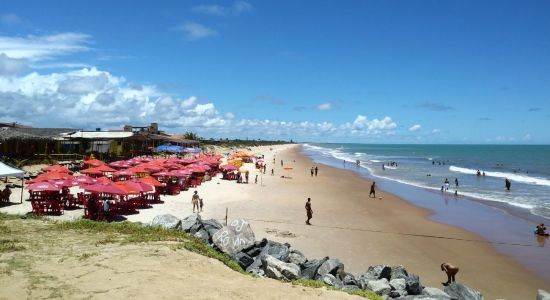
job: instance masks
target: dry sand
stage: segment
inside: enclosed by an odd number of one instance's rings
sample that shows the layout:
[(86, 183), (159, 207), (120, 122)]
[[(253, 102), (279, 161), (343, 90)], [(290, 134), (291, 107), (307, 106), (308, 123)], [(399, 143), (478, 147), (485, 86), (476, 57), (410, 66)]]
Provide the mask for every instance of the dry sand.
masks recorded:
[[(215, 178), (196, 188), (205, 203), (203, 218), (223, 219), (228, 208), (230, 219), (245, 218), (250, 220), (257, 239), (266, 238), (289, 243), (310, 258), (329, 256), (342, 260), (348, 271), (357, 274), (364, 272), (370, 264), (402, 264), (409, 270), (419, 275), (424, 285), (442, 288), (441, 283), (447, 277), (439, 269), (442, 262), (450, 262), (461, 267), (457, 280), (482, 291), (487, 299), (534, 299), (538, 288), (550, 289), (550, 283), (541, 280), (514, 260), (498, 252), (492, 245), (485, 243), (482, 237), (458, 228), (428, 220), (430, 211), (416, 207), (388, 193), (378, 192), (377, 196), (383, 199), (368, 198), (369, 182), (350, 171), (319, 165), (319, 175), (311, 178), (309, 170), (313, 165), (310, 159), (299, 152), (299, 146), (275, 146), (272, 151), (266, 148), (256, 150), (265, 153), (268, 171), (259, 177), (258, 184), (253, 183), (257, 171), (250, 165), (246, 165), (251, 171), (249, 184), (239, 184)], [(169, 213), (182, 218), (192, 213), (191, 198), (193, 189), (176, 196), (163, 197), (165, 203), (156, 205), (151, 209), (141, 210), (139, 214), (127, 216), (129, 221), (149, 222), (158, 214)], [(311, 226), (306, 226), (304, 205), (307, 197), (311, 197), (314, 214)], [(30, 204), (0, 208), (3, 212), (20, 213), (30, 211)], [(61, 218), (68, 219), (78, 217), (83, 213), (79, 210), (65, 213)], [(280, 160), (293, 166), (293, 170), (283, 170)], [(433, 236), (443, 236), (462, 240), (437, 239), (418, 235)], [(273, 167), (276, 176), (269, 176)], [(12, 197), (18, 199), (16, 191)], [(482, 241), (473, 242), (463, 240)]]

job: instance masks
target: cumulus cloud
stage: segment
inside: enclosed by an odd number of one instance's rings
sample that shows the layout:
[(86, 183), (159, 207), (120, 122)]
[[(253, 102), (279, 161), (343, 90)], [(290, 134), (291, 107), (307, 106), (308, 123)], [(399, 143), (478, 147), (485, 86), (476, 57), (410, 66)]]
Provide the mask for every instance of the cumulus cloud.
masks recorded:
[(416, 124), (412, 126), (409, 129), (409, 131), (413, 131), (412, 132), (420, 130), (423, 127), (419, 124)]
[(253, 8), (251, 4), (245, 1), (235, 1), (232, 5), (228, 6), (216, 5), (199, 5), (192, 8), (191, 10), (196, 13), (209, 15), (222, 16), (236, 16), (251, 12)]
[(366, 116), (362, 115), (358, 115), (352, 123), (346, 123), (340, 126), (340, 129), (344, 131), (349, 131), (355, 135), (374, 135), (382, 133), (382, 132), (391, 133), (391, 130), (395, 129), (398, 125), (390, 118), (392, 117), (387, 116), (380, 120), (378, 119), (369, 120)]
[(432, 132), (432, 134), (435, 134), (441, 132), (441, 130), (439, 129), (433, 129)]
[(333, 109), (333, 104), (330, 102), (327, 102), (319, 104), (316, 108), (318, 110), (324, 111)]
[(176, 31), (184, 32), (185, 39), (189, 41), (193, 41), (201, 39), (212, 36), (217, 35), (217, 31), (198, 23), (194, 22), (187, 22), (182, 25), (175, 28)]
[(18, 58), (12, 58), (8, 57), (5, 53), (0, 53), (0, 76), (5, 75), (13, 75), (18, 73), (26, 69), (27, 67), (28, 62), (26, 59)]

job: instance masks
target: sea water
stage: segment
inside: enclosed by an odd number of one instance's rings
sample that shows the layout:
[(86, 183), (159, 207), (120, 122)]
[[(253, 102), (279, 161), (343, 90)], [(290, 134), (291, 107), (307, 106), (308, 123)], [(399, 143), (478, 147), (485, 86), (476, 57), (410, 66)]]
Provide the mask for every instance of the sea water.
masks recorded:
[[(449, 190), (443, 192), (472, 197), (480, 200), (501, 202), (525, 209), (535, 215), (550, 219), (550, 145), (402, 145), (342, 144), (319, 144), (309, 143), (304, 145), (304, 153), (315, 160), (349, 168), (376, 178), (380, 177), (425, 189), (440, 190), (447, 178), (449, 182)], [(504, 184), (507, 177), (511, 182), (511, 190), (507, 191)], [(458, 179), (458, 187), (454, 184)], [(477, 175), (478, 169), (482, 175)]]

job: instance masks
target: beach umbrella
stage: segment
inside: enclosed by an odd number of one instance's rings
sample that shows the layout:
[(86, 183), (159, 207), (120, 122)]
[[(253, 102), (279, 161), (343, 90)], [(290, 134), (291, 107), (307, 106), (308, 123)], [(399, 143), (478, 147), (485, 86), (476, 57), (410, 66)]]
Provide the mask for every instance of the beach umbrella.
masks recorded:
[(96, 179), (96, 184), (111, 184), (114, 182), (108, 178), (104, 176)]
[(162, 176), (170, 176), (170, 172), (164, 171), (160, 171), (162, 172), (158, 172), (151, 175), (159, 177)]
[(181, 161), (180, 162), (185, 165), (193, 164), (193, 163), (197, 162), (197, 159), (181, 159)]
[(128, 187), (141, 193), (141, 192), (145, 193), (149, 192), (154, 191), (154, 189), (152, 185), (135, 180), (131, 180), (129, 181), (125, 181), (123, 184)]
[(284, 168), (282, 169), (287, 170), (291, 170), (294, 168), (292, 166), (286, 165), (282, 167)]
[(125, 161), (116, 161), (111, 163), (110, 162), (109, 166), (119, 168), (130, 168), (131, 166), (131, 164), (129, 162)]
[(95, 168), (88, 168), (90, 169), (81, 170), (80, 173), (84, 174), (88, 174), (99, 175), (103, 174), (103, 172), (99, 170), (98, 170)]
[(227, 165), (223, 165), (219, 167), (219, 168), (223, 170), (230, 171), (238, 170), (238, 167), (232, 164), (225, 164)]
[(91, 177), (87, 176), (77, 176), (79, 177), (75, 177), (74, 180), (76, 182), (80, 185), (86, 185), (95, 183), (97, 180)]
[(82, 163), (85, 165), (96, 167), (103, 165), (105, 165), (106, 164), (102, 161), (96, 159), (92, 159), (90, 160), (86, 160)]
[(158, 187), (163, 186), (163, 184), (154, 178), (150, 176), (145, 176), (147, 177), (143, 177), (138, 179), (136, 179), (140, 182), (151, 185), (152, 186)]
[(71, 187), (79, 185), (77, 184), (79, 183), (71, 179), (61, 179), (59, 180), (55, 180), (49, 181), (59, 187)]
[(131, 171), (126, 170), (122, 170), (120, 171), (115, 172), (114, 171), (113, 176), (117, 177), (126, 176), (131, 176), (135, 175), (135, 173)]
[(53, 165), (51, 166), (43, 167), (41, 170), (48, 172), (66, 173), (70, 173), (71, 171), (67, 168), (60, 165)]
[(122, 188), (111, 182), (110, 184), (94, 184), (83, 187), (86, 191), (90, 192), (101, 193), (110, 194), (121, 195), (125, 195), (129, 194), (128, 191), (123, 188)]
[(52, 183), (48, 182), (40, 182), (36, 183), (33, 183), (25, 188), (31, 191), (59, 191), (61, 188), (58, 186)]
[(66, 173), (50, 172), (47, 173), (41, 174), (32, 180), (32, 182), (40, 182), (54, 180), (67, 179), (71, 179), (74, 177)]

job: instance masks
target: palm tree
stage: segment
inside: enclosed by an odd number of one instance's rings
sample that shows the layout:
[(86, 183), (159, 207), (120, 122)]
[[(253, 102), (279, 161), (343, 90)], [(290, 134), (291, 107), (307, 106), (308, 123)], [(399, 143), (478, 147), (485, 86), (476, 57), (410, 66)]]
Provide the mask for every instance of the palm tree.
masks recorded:
[(199, 141), (200, 138), (197, 133), (193, 132), (187, 132), (185, 133), (184, 133), (183, 137), (185, 138), (183, 139), (194, 140)]

